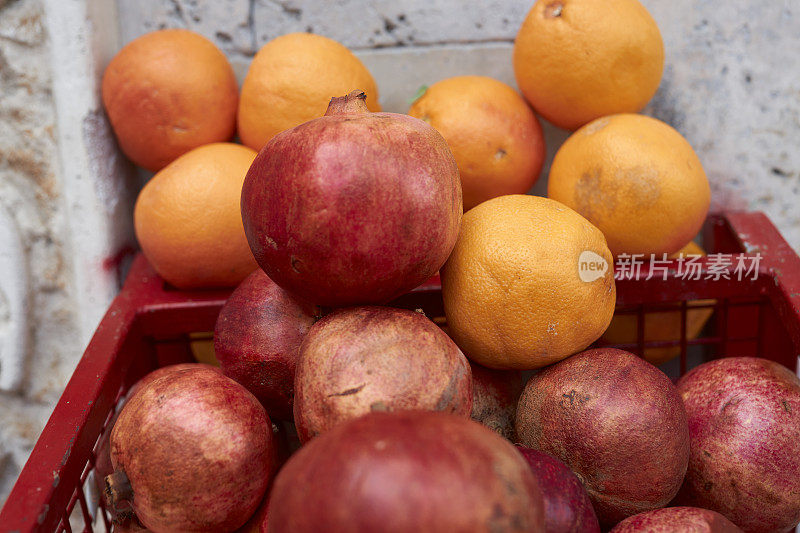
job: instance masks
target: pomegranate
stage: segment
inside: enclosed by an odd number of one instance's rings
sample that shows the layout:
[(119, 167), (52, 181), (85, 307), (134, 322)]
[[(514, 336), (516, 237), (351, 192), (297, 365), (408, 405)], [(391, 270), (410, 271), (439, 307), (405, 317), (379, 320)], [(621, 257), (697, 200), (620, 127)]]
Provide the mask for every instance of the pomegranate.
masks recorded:
[(543, 532), (543, 501), (535, 477), (513, 445), (492, 431), (466, 418), (434, 411), (399, 411), (395, 412), (374, 412), (348, 421), (319, 436), (298, 451), (277, 475), (271, 494), (268, 515), (270, 531), (299, 533), (318, 532), (400, 533), (410, 531), (424, 533)]
[(385, 307), (366, 306), (337, 310), (313, 325), (301, 347), (295, 382), (296, 394), (294, 408), (295, 422), (300, 440), (304, 442), (346, 420), (374, 410), (401, 410), (420, 409), (445, 411), (468, 417), (472, 407), (472, 390), (471, 373), (468, 361), (451, 339), (422, 313)]
[(146, 533), (150, 531), (142, 526), (134, 515), (130, 517), (126, 517), (122, 519), (115, 519), (113, 530), (114, 533)]
[(256, 511), (242, 527), (236, 530), (236, 533), (268, 533), (267, 524), (267, 515), (269, 507), (269, 493), (263, 500)]
[(654, 366), (630, 353), (618, 349), (602, 348), (585, 351), (545, 368), (531, 378), (525, 387), (518, 406), (516, 424), (518, 437), (524, 445), (556, 456), (574, 471), (586, 488), (601, 524), (612, 525), (631, 515), (665, 506), (677, 493), (686, 471), (689, 455), (689, 434), (685, 410), (677, 390), (668, 377)]
[(332, 99), (325, 116), (278, 134), (263, 147), (247, 174), (242, 191), (241, 210), (247, 240), (259, 265), (278, 285), (318, 305), (337, 306), (387, 302), (424, 282), (440, 268), (456, 243), (462, 212), (461, 186), (455, 161), (443, 137), (427, 123), (407, 115), (368, 112), (364, 92), (356, 91), (346, 96)]
[(610, 533), (673, 533), (677, 531), (688, 533), (744, 533), (741, 529), (722, 515), (714, 511), (692, 507), (671, 507), (654, 510), (629, 517), (615, 526)]
[(520, 451), (527, 461), (536, 477), (544, 499), (545, 533), (600, 533), (600, 527), (589, 497), (584, 487), (572, 471), (563, 462), (549, 454), (528, 448), (518, 447)]
[(214, 349), (224, 374), (242, 384), (262, 403), (271, 419), (291, 420), (294, 389), (294, 375), (301, 342), (319, 313), (319, 309), (296, 298), (279, 287), (262, 271), (256, 270), (235, 289), (221, 310), (216, 323), (214, 339)]
[(514, 424), (517, 404), (523, 387), (522, 372), (513, 370), (497, 370), (484, 367), (470, 361), (473, 383), (473, 403), (471, 418), (493, 430), (502, 436), (513, 441), (515, 437)]
[(758, 358), (735, 357), (715, 360), (696, 367), (678, 381), (678, 390), (684, 400), (689, 422), (691, 453), (686, 478), (676, 501), (683, 505), (691, 505), (718, 511), (747, 532), (778, 532), (792, 530), (800, 521), (800, 381), (796, 375), (778, 363)]
[(245, 388), (217, 371), (202, 367), (173, 370), (139, 387), (123, 408), (111, 433), (111, 457), (115, 472), (106, 478), (106, 490), (110, 506), (116, 509), (122, 501), (130, 504), (142, 525), (155, 531), (232, 531), (244, 524), (256, 509), (269, 483), (274, 466), (274, 449), (271, 424), (262, 406)]
[(128, 391), (125, 397), (121, 399), (105, 433), (101, 437), (96, 455), (94, 473), (96, 486), (101, 493), (105, 490), (105, 478), (114, 471), (110, 455), (110, 433), (120, 413), (126, 402), (140, 387), (157, 378), (176, 370), (180, 370), (188, 368), (205, 368), (219, 371), (217, 368), (210, 365), (199, 363), (185, 363), (165, 366), (157, 369), (147, 374), (133, 385)]

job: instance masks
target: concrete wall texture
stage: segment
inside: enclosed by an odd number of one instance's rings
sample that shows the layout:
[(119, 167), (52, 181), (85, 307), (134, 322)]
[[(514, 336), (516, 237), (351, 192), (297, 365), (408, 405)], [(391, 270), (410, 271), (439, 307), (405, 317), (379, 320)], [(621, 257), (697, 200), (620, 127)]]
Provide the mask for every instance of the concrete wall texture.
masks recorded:
[[(241, 76), (255, 51), (273, 37), (292, 31), (309, 31), (331, 37), (354, 49), (376, 76), (385, 109), (402, 112), (418, 86), (458, 74), (486, 74), (514, 84), (510, 63), (512, 39), (533, 0), (214, 0), (0, 0), (0, 503), (5, 498), (100, 317), (119, 284), (113, 257), (132, 243), (130, 212), (137, 186), (129, 165), (119, 156), (99, 104), (97, 81), (107, 61), (122, 44), (148, 31), (168, 27), (186, 27), (206, 35), (228, 54)], [(800, 6), (790, 1), (643, 0), (661, 28), (666, 48), (666, 66), (660, 90), (645, 112), (668, 122), (684, 134), (698, 152), (712, 184), (713, 208), (765, 210), (796, 250), (800, 250), (800, 65)], [(550, 158), (567, 133), (546, 125)], [(547, 179), (543, 177), (533, 192), (543, 193)]]

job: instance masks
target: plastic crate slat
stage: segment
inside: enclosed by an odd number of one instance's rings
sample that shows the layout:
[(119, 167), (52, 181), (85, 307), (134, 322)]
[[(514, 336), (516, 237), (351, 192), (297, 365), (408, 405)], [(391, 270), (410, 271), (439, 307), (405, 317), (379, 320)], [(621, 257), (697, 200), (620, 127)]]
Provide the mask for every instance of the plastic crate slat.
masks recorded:
[(765, 214), (758, 212), (751, 213), (739, 212), (726, 213), (725, 219), (733, 235), (742, 248), (749, 253), (760, 253), (762, 257), (760, 267), (762, 272), (772, 274), (773, 283), (768, 289), (773, 302), (796, 347), (800, 344), (800, 263), (800, 259)]

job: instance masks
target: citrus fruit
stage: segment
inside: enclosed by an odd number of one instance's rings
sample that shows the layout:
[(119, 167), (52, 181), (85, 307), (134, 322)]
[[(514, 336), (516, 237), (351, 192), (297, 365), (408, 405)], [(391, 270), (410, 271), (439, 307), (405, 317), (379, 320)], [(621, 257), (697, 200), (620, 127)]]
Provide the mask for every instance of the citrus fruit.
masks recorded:
[(460, 172), (465, 210), (496, 196), (527, 192), (538, 179), (545, 156), (545, 147), (541, 125), (533, 112), (522, 97), (511, 87), (497, 80), (483, 76), (459, 76), (440, 81), (430, 86), (411, 106), (408, 114), (428, 122), (443, 135), (455, 157)]
[[(441, 272), (444, 309), (451, 336), (468, 357), (478, 363), (491, 368), (532, 369), (551, 364), (583, 349), (600, 336), (611, 320), (616, 298), (611, 256), (602, 233), (572, 209), (550, 199), (524, 195), (507, 195), (488, 200), (465, 213), (456, 246)], [(597, 266), (587, 278), (578, 268), (587, 261)]]
[(331, 98), (347, 94), (354, 90), (363, 90), (367, 95), (367, 106), (372, 111), (380, 111), (377, 87), (370, 73), (359, 59), (343, 45), (329, 38), (309, 33), (292, 33), (273, 39), (262, 47), (253, 59), (243, 83), (238, 115), (238, 132), (242, 143), (258, 151), (277, 133), (324, 115)]
[[(681, 340), (681, 312), (676, 310), (647, 312), (644, 317), (644, 342), (671, 341)], [(613, 344), (635, 344), (637, 340), (637, 314), (625, 314), (615, 315), (602, 337), (604, 341)], [(692, 305), (705, 305), (712, 304), (715, 300), (694, 300), (689, 302), (686, 317), (686, 338), (690, 340), (697, 338), (709, 318), (713, 312), (713, 308), (703, 307), (692, 309)], [(645, 348), (643, 356), (646, 360), (655, 365), (664, 363), (680, 355), (680, 346), (668, 346), (666, 347), (651, 347)], [(694, 242), (690, 242), (678, 252), (670, 255), (669, 259), (675, 259), (681, 256), (706, 256), (704, 250)]]
[(214, 349), (213, 332), (198, 332), (189, 334), (190, 342), (190, 350), (195, 360), (200, 363), (218, 367), (220, 364), (216, 356)]
[(240, 213), (240, 194), (245, 175), (256, 154), (252, 149), (230, 143), (215, 143), (197, 148), (178, 158), (154, 176), (142, 190), (135, 205), (134, 222), (137, 237), (144, 253), (158, 274), (168, 282), (180, 289), (235, 286), (257, 267), (246, 240)]
[(586, 125), (571, 135), (557, 151), (549, 173), (548, 196), (576, 210), (602, 231), (613, 254), (669, 254), (678, 251), (696, 236), (706, 216), (710, 200), (710, 188), (700, 161), (688, 142), (672, 127), (654, 118), (633, 114), (622, 114), (601, 118)]
[(111, 61), (105, 71), (102, 82), (102, 97), (105, 108), (121, 149), (134, 163), (155, 172), (189, 150), (205, 144), (229, 140), (234, 135), (238, 92), (237, 83), (232, 69), (226, 57), (211, 41), (196, 33), (181, 29), (169, 29), (148, 33), (128, 43)]
[(513, 54), (513, 65), (517, 83), (522, 93), (538, 113), (558, 127), (573, 130), (599, 117), (616, 113), (640, 111), (656, 92), (662, 76), (664, 61), (663, 41), (656, 22), (638, 0), (538, 0), (527, 15), (516, 37)]

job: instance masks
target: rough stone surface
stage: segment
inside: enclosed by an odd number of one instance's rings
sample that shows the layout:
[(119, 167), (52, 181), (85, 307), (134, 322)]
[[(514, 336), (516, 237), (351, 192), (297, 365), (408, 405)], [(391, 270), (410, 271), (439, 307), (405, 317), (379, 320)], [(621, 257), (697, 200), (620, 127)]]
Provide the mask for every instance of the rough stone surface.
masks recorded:
[[(0, 360), (12, 319), (24, 323), (26, 352), (17, 384), (0, 393), (0, 502), (5, 498), (118, 282), (105, 261), (132, 239), (130, 213), (135, 187), (127, 165), (118, 155), (99, 104), (97, 81), (111, 55), (124, 43), (145, 32), (164, 27), (189, 27), (211, 38), (231, 57), (241, 78), (251, 55), (269, 39), (290, 31), (311, 31), (339, 40), (359, 53), (377, 79), (385, 109), (404, 112), (418, 87), (452, 75), (483, 73), (513, 84), (510, 59), (513, 37), (533, 0), (337, 0), (323, 3), (313, 0), (0, 0), (0, 202), (15, 224), (24, 252), (4, 262), (3, 273), (26, 270), (29, 286), (25, 303), (10, 305), (8, 294), (0, 294)], [(790, 1), (734, 0), (723, 5), (705, 0), (644, 1), (662, 30), (666, 47), (666, 70), (659, 92), (645, 111), (674, 125), (695, 146), (712, 182), (714, 206), (765, 210), (795, 249), (800, 250), (800, 210), (796, 209), (800, 185), (800, 83), (797, 51), (800, 47), (800, 8)], [(550, 159), (567, 133), (545, 124)], [(533, 190), (541, 195), (547, 188), (544, 177)]]
[[(27, 351), (25, 364), (13, 370), (20, 375), (20, 380), (0, 393), (0, 502), (4, 499), (72, 371), (81, 349), (74, 321), (74, 310), (69, 287), (70, 270), (65, 245), (64, 219), (58, 175), (55, 110), (52, 99), (50, 65), (44, 27), (42, 2), (34, 0), (18, 0), (0, 5), (0, 146), (0, 203), (14, 221), (22, 246), (22, 254), (11, 260), (27, 272), (28, 292), (17, 316), (0, 313), (0, 330), (16, 324), (24, 328)], [(13, 346), (5, 341), (0, 349), (12, 350)], [(0, 297), (6, 301), (13, 296), (8, 292)], [(9, 354), (4, 353), (2, 361), (10, 363)]]

